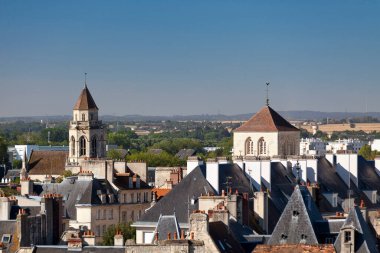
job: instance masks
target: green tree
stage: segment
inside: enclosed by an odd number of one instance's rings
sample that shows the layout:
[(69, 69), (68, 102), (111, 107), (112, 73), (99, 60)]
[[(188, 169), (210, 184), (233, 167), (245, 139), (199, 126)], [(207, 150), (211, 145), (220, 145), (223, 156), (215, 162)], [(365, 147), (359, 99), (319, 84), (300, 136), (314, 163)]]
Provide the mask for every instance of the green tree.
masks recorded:
[(117, 150), (113, 149), (111, 151), (110, 149), (107, 153), (107, 157), (113, 160), (122, 160), (126, 158), (124, 157), (123, 157), (121, 152)]
[(166, 152), (163, 152), (159, 154), (154, 154), (146, 152), (137, 152), (139, 153), (135, 153), (126, 156), (127, 161), (142, 161), (146, 162), (148, 166), (153, 167), (162, 167), (169, 166), (167, 167), (180, 166), (184, 166), (186, 163), (186, 161), (180, 159)]
[(12, 168), (15, 169), (20, 169), (22, 166), (22, 161), (20, 160), (14, 159), (16, 160), (13, 160), (12, 164)]
[(358, 154), (360, 155), (367, 160), (374, 160), (376, 156), (377, 152), (376, 150), (374, 151), (372, 151), (371, 146), (367, 144), (366, 144), (359, 150)]
[(124, 241), (126, 241), (128, 239), (135, 239), (136, 233), (136, 231), (134, 227), (131, 227), (131, 223), (123, 224), (125, 223), (122, 224), (112, 225), (108, 227), (108, 228), (104, 234), (103, 232), (103, 245), (106, 246), (113, 246), (114, 244), (114, 237), (118, 230), (119, 231), (122, 233)]
[(66, 170), (62, 173), (64, 174), (62, 175), (64, 178), (69, 177), (73, 175), (72, 171), (68, 170)]
[(6, 143), (5, 137), (4, 139), (1, 135), (0, 137), (0, 163), (7, 162), (8, 162), (7, 145), (7, 141)]

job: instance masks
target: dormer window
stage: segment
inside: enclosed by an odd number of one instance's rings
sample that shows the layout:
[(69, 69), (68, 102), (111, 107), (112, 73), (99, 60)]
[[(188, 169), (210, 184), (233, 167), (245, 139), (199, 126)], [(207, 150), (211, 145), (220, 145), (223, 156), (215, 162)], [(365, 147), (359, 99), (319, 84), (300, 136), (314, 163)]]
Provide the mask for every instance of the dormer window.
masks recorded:
[(293, 217), (298, 217), (299, 216), (299, 212), (296, 210), (294, 210), (293, 213)]
[(344, 242), (347, 243), (351, 242), (351, 231), (345, 231), (344, 234)]
[(85, 114), (83, 112), (82, 117), (82, 121), (85, 121)]

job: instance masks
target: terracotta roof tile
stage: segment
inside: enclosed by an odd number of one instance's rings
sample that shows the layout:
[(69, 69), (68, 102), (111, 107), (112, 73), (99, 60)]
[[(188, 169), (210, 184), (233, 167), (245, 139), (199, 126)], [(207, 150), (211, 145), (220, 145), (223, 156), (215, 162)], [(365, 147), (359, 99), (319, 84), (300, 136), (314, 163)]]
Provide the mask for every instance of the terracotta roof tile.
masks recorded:
[(90, 91), (88, 90), (87, 86), (85, 86), (80, 95), (74, 107), (74, 110), (82, 110), (97, 109), (98, 111), (98, 107), (97, 107), (93, 98), (91, 95)]
[(241, 126), (234, 131), (237, 132), (251, 132), (249, 131), (258, 132), (268, 132), (289, 131), (299, 131), (299, 129), (290, 124), (290, 123), (270, 107), (269, 106), (265, 106), (251, 118)]
[(28, 173), (31, 175), (59, 175), (63, 174), (65, 168), (66, 158), (68, 155), (68, 151), (35, 151), (33, 150), (31, 154), (30, 159), (28, 163), (29, 171)]
[(254, 249), (253, 253), (267, 253), (271, 252), (278, 253), (318, 253), (316, 252), (323, 253), (332, 253), (337, 252), (332, 244), (320, 245), (316, 245), (294, 244), (285, 244), (283, 245), (259, 245)]

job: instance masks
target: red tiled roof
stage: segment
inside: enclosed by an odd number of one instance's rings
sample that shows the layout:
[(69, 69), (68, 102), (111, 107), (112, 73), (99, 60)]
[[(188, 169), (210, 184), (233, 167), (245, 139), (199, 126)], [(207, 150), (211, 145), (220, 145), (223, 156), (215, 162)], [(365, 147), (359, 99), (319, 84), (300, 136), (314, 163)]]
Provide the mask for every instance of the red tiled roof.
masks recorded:
[(151, 190), (153, 191), (151, 192), (155, 192), (157, 197), (157, 201), (158, 200), (163, 197), (173, 189), (159, 188), (155, 188)]
[(249, 131), (258, 132), (268, 132), (289, 131), (299, 131), (299, 129), (290, 124), (290, 123), (270, 107), (269, 106), (265, 106), (251, 118), (241, 126), (234, 131), (237, 132), (251, 132)]
[(28, 163), (29, 171), (28, 173), (31, 175), (62, 175), (65, 169), (66, 157), (68, 156), (68, 152), (64, 151), (35, 151), (33, 150), (31, 154), (30, 159)]
[(252, 253), (305, 253), (335, 253), (336, 251), (333, 245), (332, 244), (320, 245), (313, 245), (295, 244), (297, 245), (291, 244), (286, 244), (282, 245), (259, 245), (254, 249)]
[(90, 92), (87, 87), (88, 86), (85, 86), (80, 95), (74, 107), (74, 110), (83, 110), (94, 109), (98, 109), (93, 98), (90, 93)]

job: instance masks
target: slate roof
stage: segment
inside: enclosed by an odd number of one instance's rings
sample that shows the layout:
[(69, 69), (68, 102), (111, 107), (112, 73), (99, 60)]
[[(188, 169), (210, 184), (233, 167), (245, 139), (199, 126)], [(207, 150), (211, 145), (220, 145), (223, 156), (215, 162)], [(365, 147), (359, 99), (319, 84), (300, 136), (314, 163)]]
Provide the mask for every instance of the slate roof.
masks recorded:
[(9, 220), (5, 221), (0, 221), (0, 241), (4, 234), (9, 234), (12, 236), (11, 239), (10, 243), (4, 243), (4, 246), (7, 248), (2, 252), (8, 252), (12, 253), (17, 251), (18, 249), (18, 245), (17, 239), (18, 241), (17, 230), (17, 225), (16, 220)]
[[(350, 211), (347, 218), (342, 227), (352, 227), (356, 231), (355, 238), (355, 247), (354, 251), (358, 253), (367, 253), (371, 252), (373, 253), (378, 252), (376, 245), (375, 237), (374, 236), (368, 225), (364, 219), (362, 214), (358, 206), (354, 206)], [(344, 235), (341, 231), (338, 236), (336, 240), (334, 245), (337, 251), (337, 252), (341, 252), (341, 240)]]
[[(116, 175), (114, 180), (113, 184), (121, 190), (129, 190), (129, 176), (120, 175)], [(140, 188), (138, 189), (147, 189), (151, 188), (147, 183), (140, 179)], [(133, 190), (136, 190), (136, 178), (133, 178)]]
[(301, 131), (292, 125), (285, 119), (270, 107), (269, 106), (265, 106), (258, 112), (246, 122), (241, 126), (234, 131), (237, 132), (268, 132), (289, 131)]
[(209, 225), (209, 233), (212, 239), (219, 250), (219, 252), (232, 253), (236, 252), (237, 253), (244, 252), (244, 250), (240, 244), (235, 239), (231, 234), (229, 231), (228, 227), (222, 222), (220, 221), (216, 221), (218, 222), (210, 222)]
[(98, 108), (90, 92), (87, 87), (87, 85), (85, 85), (85, 86), (81, 92), (81, 93), (73, 109), (76, 110), (85, 110), (94, 109), (98, 110)]
[[(206, 179), (206, 165), (201, 165), (196, 168), (188, 175), (174, 188), (163, 198), (151, 208), (141, 217), (140, 222), (156, 222), (161, 215), (168, 215), (175, 212), (179, 223), (188, 223), (188, 211), (187, 207), (188, 198), (192, 199), (193, 195), (197, 199), (202, 194), (207, 196), (207, 193), (216, 194), (216, 192)], [(252, 188), (248, 179), (238, 165), (234, 164), (219, 164), (219, 188), (220, 192), (227, 189), (226, 180), (227, 182), (227, 177), (231, 177), (231, 182), (230, 186), (234, 193), (237, 189), (240, 194), (241, 193), (245, 192), (249, 193), (249, 198), (253, 197), (253, 193)], [(194, 205), (190, 205), (190, 213), (194, 210), (198, 210), (198, 200)]]
[(28, 169), (29, 167), (28, 175), (62, 175), (65, 169), (66, 157), (68, 156), (68, 152), (64, 151), (37, 151), (33, 150), (30, 156), (28, 163)]
[(157, 222), (161, 215), (171, 215), (175, 212), (177, 219), (178, 223), (188, 223), (188, 214), (195, 210), (198, 210), (199, 203), (196, 200), (194, 206), (187, 202), (194, 196), (197, 199), (201, 194), (206, 195), (208, 193), (212, 194), (216, 194), (215, 190), (211, 186), (206, 179), (205, 167), (197, 167), (189, 174), (171, 191), (163, 198), (159, 201), (152, 207), (146, 211), (136, 225), (143, 222)]
[(68, 249), (67, 245), (62, 246), (52, 245), (44, 246), (40, 245), (36, 245), (34, 248), (33, 253), (59, 253), (74, 252), (91, 253), (95, 252), (104, 253), (104, 252), (111, 253), (125, 253), (125, 247), (121, 247), (103, 246), (86, 246), (82, 248), (81, 248), (79, 252), (78, 249)]
[[(76, 177), (70, 177), (65, 179), (60, 183), (43, 184), (44, 189), (43, 193), (58, 193), (63, 195), (64, 209), (64, 215), (68, 218), (72, 219), (76, 219), (76, 204), (91, 205), (98, 205), (102, 204), (100, 198), (98, 197), (98, 193), (106, 194), (108, 192), (113, 193), (111, 185), (104, 179), (80, 180)], [(114, 201), (118, 201), (115, 195), (114, 197)], [(107, 203), (109, 203), (109, 199), (107, 195)]]
[(174, 238), (174, 234), (176, 231), (177, 235), (177, 238), (180, 238), (180, 228), (176, 218), (175, 214), (173, 215), (161, 215), (159, 219), (156, 227), (155, 232), (158, 232), (158, 236), (159, 240), (166, 240), (167, 238), (168, 233), (172, 234), (171, 235), (171, 238)]
[(314, 230), (313, 223), (318, 220), (323, 220), (313, 201), (306, 187), (297, 185), (286, 206), (268, 242), (269, 245), (290, 244), (297, 244), (301, 243), (308, 244), (318, 244), (318, 240)]
[(182, 149), (180, 150), (179, 150), (177, 154), (175, 156), (179, 158), (180, 159), (184, 160), (188, 158), (190, 156), (191, 156), (195, 155), (196, 151), (193, 149)]

